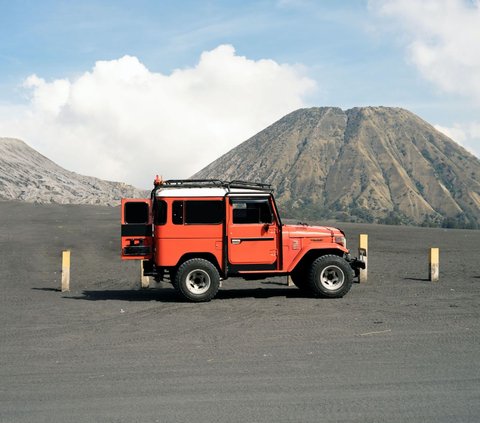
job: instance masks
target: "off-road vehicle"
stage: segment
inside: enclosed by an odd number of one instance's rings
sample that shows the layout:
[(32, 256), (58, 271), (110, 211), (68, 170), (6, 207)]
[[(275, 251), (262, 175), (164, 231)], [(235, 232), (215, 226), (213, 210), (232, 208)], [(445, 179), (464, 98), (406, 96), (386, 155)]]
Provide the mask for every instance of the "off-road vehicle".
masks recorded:
[(208, 301), (216, 296), (221, 281), (233, 276), (248, 279), (263, 279), (274, 276), (290, 276), (295, 285), (311, 295), (335, 298), (342, 297), (350, 290), (353, 279), (358, 273), (364, 262), (349, 256), (344, 232), (335, 228), (300, 225), (286, 225), (282, 223), (274, 198), (271, 186), (266, 184), (240, 181), (227, 182), (219, 180), (174, 180), (162, 181), (157, 176), (150, 198), (138, 199), (123, 199), (121, 207), (121, 254), (123, 260), (144, 259), (144, 274), (155, 277), (157, 281), (170, 281), (182, 296), (191, 301)]

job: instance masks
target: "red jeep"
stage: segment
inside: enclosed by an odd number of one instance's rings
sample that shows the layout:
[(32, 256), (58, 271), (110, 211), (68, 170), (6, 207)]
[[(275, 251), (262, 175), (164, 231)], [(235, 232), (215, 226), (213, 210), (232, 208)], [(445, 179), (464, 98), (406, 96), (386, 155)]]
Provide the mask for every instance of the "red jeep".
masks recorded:
[(168, 279), (182, 296), (191, 301), (209, 301), (217, 294), (221, 280), (230, 277), (241, 277), (245, 279), (261, 279), (274, 276), (289, 275), (296, 286), (315, 296), (336, 298), (344, 296), (350, 289), (354, 277), (364, 265), (362, 261), (350, 258), (344, 233), (337, 228), (282, 224), (270, 185), (240, 181), (225, 182), (218, 180), (176, 180), (162, 181), (156, 178), (150, 199), (123, 199), (121, 215), (122, 259), (126, 260), (139, 259), (144, 260), (144, 274), (155, 277), (158, 281)]

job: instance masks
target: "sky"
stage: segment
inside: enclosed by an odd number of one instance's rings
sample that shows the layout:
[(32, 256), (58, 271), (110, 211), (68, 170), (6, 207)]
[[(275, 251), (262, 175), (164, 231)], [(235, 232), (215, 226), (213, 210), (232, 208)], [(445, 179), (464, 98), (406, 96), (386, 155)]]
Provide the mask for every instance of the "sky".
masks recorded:
[(104, 1), (0, 0), (0, 137), (19, 138), (68, 170), (105, 179), (125, 182), (148, 189), (156, 173), (167, 179), (187, 178), (220, 156), (294, 110), (304, 107), (338, 106), (344, 109), (360, 106), (383, 106), (402, 107), (412, 111), (480, 158), (480, 4), (478, 0), (302, 0), (216, 1), (108, 0)]

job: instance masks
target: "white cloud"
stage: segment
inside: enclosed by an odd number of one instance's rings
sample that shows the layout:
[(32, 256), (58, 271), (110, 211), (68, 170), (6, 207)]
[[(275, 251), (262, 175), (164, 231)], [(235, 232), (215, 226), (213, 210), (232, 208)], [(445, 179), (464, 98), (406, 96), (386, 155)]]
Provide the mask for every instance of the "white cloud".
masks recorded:
[(461, 126), (457, 124), (452, 127), (447, 127), (439, 125), (434, 125), (435, 129), (436, 129), (441, 132), (445, 135), (461, 144), (466, 140), (467, 136), (465, 130), (461, 128)]
[(369, 7), (381, 16), (392, 19), (395, 27), (399, 28), (407, 41), (409, 58), (425, 78), (433, 83), (445, 92), (464, 95), (480, 105), (480, 55), (477, 50), (480, 43), (480, 5), (479, 1), (455, 0), (370, 0)]
[(126, 181), (142, 187), (149, 187), (156, 172), (167, 178), (181, 178), (188, 177), (219, 156), (289, 112), (305, 105), (304, 98), (315, 89), (314, 81), (305, 76), (301, 67), (277, 63), (272, 60), (252, 60), (236, 54), (232, 45), (223, 45), (202, 54), (196, 67), (176, 70), (168, 75), (150, 71), (135, 57), (125, 56), (117, 60), (98, 61), (92, 69), (75, 79), (60, 79), (49, 82), (33, 74), (23, 83), (30, 95), (28, 104), (22, 107), (14, 105), (0, 107), (0, 136), (18, 136), (61, 165), (71, 170), (108, 179)]
[(478, 157), (480, 152), (478, 142), (480, 139), (480, 123), (476, 122), (470, 122), (468, 123), (456, 123), (452, 126), (448, 127), (440, 125), (434, 125), (435, 128), (465, 148), (470, 152)]
[[(478, 51), (480, 44), (480, 0), (369, 0), (369, 8), (381, 17), (388, 20), (389, 28), (397, 32), (402, 41), (406, 43), (408, 59), (419, 71), (424, 78), (432, 83), (442, 92), (460, 96), (471, 102), (465, 106), (476, 111), (480, 106), (480, 55)], [(463, 122), (450, 125), (436, 125), (437, 128), (475, 154), (480, 158), (480, 122)]]

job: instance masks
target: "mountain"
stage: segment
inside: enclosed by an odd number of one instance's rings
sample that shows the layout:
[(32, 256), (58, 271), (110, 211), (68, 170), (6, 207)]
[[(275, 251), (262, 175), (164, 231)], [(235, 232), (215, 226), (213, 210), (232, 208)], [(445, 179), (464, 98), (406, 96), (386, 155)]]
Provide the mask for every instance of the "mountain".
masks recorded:
[(345, 110), (333, 107), (299, 109), (286, 116), (224, 155), (197, 173), (191, 178), (241, 179), (271, 183), (275, 189), (279, 206), (287, 216), (297, 218), (316, 218), (385, 223), (435, 225), (462, 227), (480, 227), (480, 160), (413, 113), (400, 108), (378, 107), (364, 107)]
[(7, 200), (15, 199), (30, 202), (46, 203), (77, 204), (118, 205), (122, 197), (145, 197), (145, 192), (124, 183), (105, 181), (97, 178), (80, 175), (66, 170), (45, 157), (20, 140), (9, 138), (0, 138), (0, 199)]

